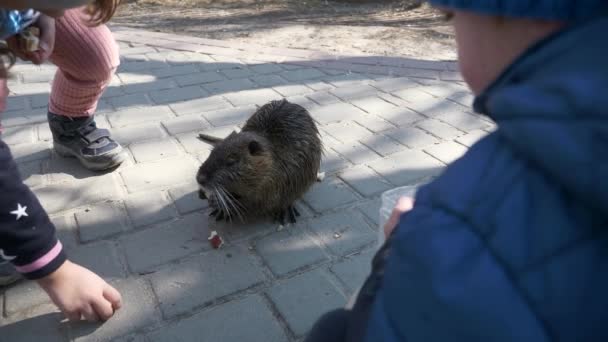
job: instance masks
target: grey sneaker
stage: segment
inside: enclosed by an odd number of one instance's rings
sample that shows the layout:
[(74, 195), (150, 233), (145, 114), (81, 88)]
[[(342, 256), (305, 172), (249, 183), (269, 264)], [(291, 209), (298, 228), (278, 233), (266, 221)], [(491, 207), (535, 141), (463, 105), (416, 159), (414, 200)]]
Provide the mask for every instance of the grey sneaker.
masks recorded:
[(96, 124), (93, 117), (89, 117), (73, 118), (54, 114), (49, 112), (48, 117), (49, 124), (53, 137), (54, 148), (57, 153), (64, 157), (76, 157), (88, 170), (99, 171), (111, 169), (121, 164), (125, 159), (122, 147), (110, 137), (110, 132), (106, 129), (97, 128)]
[(16, 282), (22, 278), (21, 276), (10, 263), (6, 262), (2, 262), (1, 264), (0, 262), (0, 287), (10, 285)]

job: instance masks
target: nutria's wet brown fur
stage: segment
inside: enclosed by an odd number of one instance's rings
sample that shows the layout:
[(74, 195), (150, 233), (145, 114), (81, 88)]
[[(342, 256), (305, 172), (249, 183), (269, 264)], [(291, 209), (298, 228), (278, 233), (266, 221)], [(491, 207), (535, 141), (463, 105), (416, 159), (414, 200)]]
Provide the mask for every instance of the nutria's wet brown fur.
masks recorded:
[(286, 214), (291, 222), (295, 222), (295, 217), (299, 215), (293, 205), (317, 180), (323, 150), (319, 132), (313, 119), (304, 107), (284, 100), (270, 102), (258, 109), (247, 121), (240, 133), (234, 132), (224, 139), (217, 138), (201, 134), (199, 138), (215, 146), (210, 155), (200, 168), (197, 174), (201, 198), (208, 198), (213, 210), (212, 214), (218, 219), (231, 219), (238, 217), (243, 221), (249, 216), (270, 215), (282, 223)]

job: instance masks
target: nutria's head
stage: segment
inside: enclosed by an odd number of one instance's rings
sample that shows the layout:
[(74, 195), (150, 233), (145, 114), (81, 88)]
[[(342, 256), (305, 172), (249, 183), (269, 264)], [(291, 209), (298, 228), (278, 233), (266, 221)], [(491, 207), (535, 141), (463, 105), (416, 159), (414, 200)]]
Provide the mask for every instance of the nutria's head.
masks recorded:
[(199, 194), (202, 198), (206, 198), (220, 206), (227, 206), (231, 209), (231, 201), (237, 200), (242, 197), (249, 197), (257, 191), (271, 172), (273, 166), (272, 155), (268, 141), (264, 138), (254, 133), (244, 132), (238, 133), (234, 132), (224, 139), (219, 139), (203, 135), (199, 135), (200, 139), (212, 144), (213, 148), (209, 156), (199, 169), (196, 178), (200, 188)]

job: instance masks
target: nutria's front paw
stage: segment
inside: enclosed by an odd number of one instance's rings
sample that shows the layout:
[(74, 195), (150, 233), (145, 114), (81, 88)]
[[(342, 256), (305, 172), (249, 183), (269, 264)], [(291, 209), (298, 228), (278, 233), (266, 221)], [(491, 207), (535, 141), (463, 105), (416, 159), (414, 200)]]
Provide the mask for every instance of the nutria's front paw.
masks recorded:
[(223, 210), (219, 209), (215, 209), (208, 215), (211, 217), (215, 217), (217, 223), (218, 222), (224, 220), (228, 222), (229, 221), (231, 220), (230, 216), (225, 214), (225, 213)]

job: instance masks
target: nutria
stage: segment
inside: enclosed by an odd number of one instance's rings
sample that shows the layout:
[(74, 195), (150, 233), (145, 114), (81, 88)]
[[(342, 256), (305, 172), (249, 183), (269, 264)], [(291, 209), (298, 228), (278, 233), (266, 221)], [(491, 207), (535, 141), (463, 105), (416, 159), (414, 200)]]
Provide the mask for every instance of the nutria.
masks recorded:
[(201, 134), (198, 138), (214, 146), (209, 156), (199, 169), (196, 178), (200, 188), (199, 194), (202, 199), (208, 199), (212, 211), (210, 215), (215, 216), (217, 220), (232, 220), (236, 215), (244, 222), (245, 217), (254, 215), (271, 216), (283, 225), (286, 214), (291, 223), (295, 223), (296, 217), (300, 215), (294, 206), (294, 202), (306, 192), (317, 179), (323, 150), (319, 132), (313, 119), (305, 107), (283, 100), (269, 102), (261, 107), (248, 119), (240, 132), (233, 132), (224, 139)]

